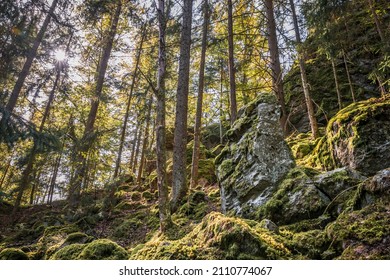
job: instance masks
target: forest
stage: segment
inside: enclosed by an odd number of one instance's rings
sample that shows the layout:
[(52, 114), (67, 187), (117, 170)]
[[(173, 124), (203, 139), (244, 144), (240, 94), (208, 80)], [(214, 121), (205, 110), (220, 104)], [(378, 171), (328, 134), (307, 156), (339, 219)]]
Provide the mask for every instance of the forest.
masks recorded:
[(327, 260), (340, 259), (390, 259), (390, 2), (385, 0), (34, 0), (0, 0), (0, 260), (89, 260), (200, 259), (204, 260), (247, 259)]

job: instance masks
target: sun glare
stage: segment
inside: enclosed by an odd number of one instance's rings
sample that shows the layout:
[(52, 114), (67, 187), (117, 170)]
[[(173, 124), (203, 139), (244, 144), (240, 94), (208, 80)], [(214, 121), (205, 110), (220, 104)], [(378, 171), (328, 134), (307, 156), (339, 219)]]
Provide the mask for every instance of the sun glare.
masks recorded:
[(63, 50), (57, 50), (54, 54), (56, 60), (59, 61), (64, 61), (66, 58), (66, 52)]

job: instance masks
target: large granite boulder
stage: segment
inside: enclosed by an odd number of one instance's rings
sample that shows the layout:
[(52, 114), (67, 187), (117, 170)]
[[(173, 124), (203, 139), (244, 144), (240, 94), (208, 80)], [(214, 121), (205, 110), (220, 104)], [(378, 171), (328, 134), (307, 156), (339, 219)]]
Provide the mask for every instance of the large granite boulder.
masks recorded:
[(237, 214), (245, 216), (245, 212), (255, 207), (263, 205), (272, 195), (275, 191), (278, 185), (289, 171), (295, 164), (288, 146), (284, 140), (283, 133), (279, 123), (280, 113), (279, 107), (275, 98), (271, 95), (264, 95), (260, 96), (257, 100), (249, 104), (244, 108), (240, 110), (238, 119), (227, 133), (228, 143), (216, 160), (217, 169), (216, 173), (219, 180), (221, 190), (222, 210), (225, 212), (232, 210)]

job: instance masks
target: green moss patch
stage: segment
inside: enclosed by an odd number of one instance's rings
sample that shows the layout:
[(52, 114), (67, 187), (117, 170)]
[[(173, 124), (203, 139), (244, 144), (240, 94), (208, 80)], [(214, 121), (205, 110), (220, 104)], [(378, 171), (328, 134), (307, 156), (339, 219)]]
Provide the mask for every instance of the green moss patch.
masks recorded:
[(128, 258), (128, 254), (126, 250), (114, 242), (110, 240), (106, 239), (100, 239), (92, 242), (85, 246), (79, 255), (77, 259), (88, 260), (124, 260)]
[(244, 220), (237, 218), (230, 218), (216, 212), (212, 212), (205, 217), (200, 224), (195, 227), (192, 231), (181, 239), (172, 241), (168, 239), (163, 235), (157, 235), (150, 241), (145, 244), (142, 248), (138, 249), (132, 253), (131, 259), (264, 259), (286, 259), (292, 257), (291, 253), (283, 244), (280, 237), (260, 227), (252, 227)]
[(2, 250), (0, 253), (0, 260), (29, 260), (29, 258), (27, 254), (21, 250), (16, 248), (9, 248)]

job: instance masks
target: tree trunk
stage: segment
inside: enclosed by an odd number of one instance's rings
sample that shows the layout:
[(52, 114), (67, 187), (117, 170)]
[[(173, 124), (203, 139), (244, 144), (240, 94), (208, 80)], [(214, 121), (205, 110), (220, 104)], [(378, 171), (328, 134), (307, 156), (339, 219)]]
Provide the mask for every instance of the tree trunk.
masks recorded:
[(342, 50), (343, 58), (346, 71), (349, 84), (352, 98), (352, 99), (355, 104), (356, 100), (355, 95), (353, 87), (352, 80), (350, 74), (347, 60), (344, 50)]
[(170, 214), (168, 194), (168, 187), (166, 181), (166, 157), (165, 128), (165, 98), (166, 58), (166, 43), (165, 39), (166, 27), (166, 21), (168, 14), (165, 13), (165, 0), (158, 0), (158, 8), (157, 8), (159, 27), (159, 44), (158, 67), (157, 90), (156, 122), (156, 145), (157, 167), (157, 183), (159, 195), (159, 210), (160, 228), (161, 232), (166, 232), (172, 225), (171, 214)]
[(236, 90), (235, 73), (234, 56), (233, 33), (233, 9), (232, 0), (228, 0), (228, 51), (229, 71), (230, 93), (230, 104), (231, 126), (236, 121), (237, 117), (237, 113)]
[(202, 45), (200, 62), (199, 77), (198, 94), (197, 101), (196, 116), (194, 134), (194, 142), (192, 158), (191, 173), (191, 177), (190, 188), (194, 188), (198, 182), (198, 168), (199, 162), (200, 136), (201, 128), (203, 99), (204, 83), (205, 61), (206, 57), (207, 39), (208, 24), (209, 18), (209, 13), (208, 0), (205, 0), (203, 10), (204, 8), (204, 16), (202, 40)]
[(108, 33), (105, 39), (106, 41), (102, 53), (101, 59), (97, 69), (95, 78), (96, 82), (95, 94), (91, 101), (91, 106), (80, 146), (76, 151), (75, 161), (75, 173), (70, 183), (69, 194), (68, 200), (71, 208), (75, 208), (77, 206), (82, 183), (85, 175), (86, 167), (86, 157), (93, 143), (94, 130), (94, 126), (101, 97), (106, 72), (113, 45), (114, 39), (117, 32), (117, 27), (121, 13), (122, 1), (118, 0), (114, 15), (111, 21), (111, 25)]
[(177, 94), (175, 123), (174, 138), (173, 159), (172, 190), (171, 210), (175, 211), (180, 200), (186, 195), (188, 188), (186, 178), (186, 156), (187, 134), (187, 124), (188, 102), (189, 81), (190, 59), (191, 36), (192, 14), (192, 0), (184, 0), (183, 13), (183, 20), (180, 45), (180, 56), (178, 80)]
[(133, 140), (132, 148), (130, 156), (130, 160), (129, 165), (131, 171), (133, 168), (135, 153), (136, 147), (140, 133), (140, 126), (137, 122), (136, 127), (136, 129)]
[(0, 190), (4, 189), (3, 188), (3, 183), (4, 183), (8, 173), (9, 169), (10, 168), (13, 154), (13, 152), (10, 156), (10, 158), (6, 165), (6, 167), (0, 181)]
[(317, 118), (316, 120), (313, 104), (310, 93), (307, 78), (305, 64), (305, 56), (301, 47), (301, 38), (298, 23), (294, 2), (294, 0), (290, 0), (290, 4), (292, 11), (293, 20), (295, 33), (296, 37), (298, 57), (299, 57), (299, 63), (301, 75), (301, 79), (304, 93), (307, 110), (311, 129), (313, 139), (316, 139), (318, 136), (318, 129)]
[(223, 144), (223, 64), (221, 59), (220, 64), (220, 102), (219, 106), (220, 118), (219, 126), (220, 130), (220, 144)]
[(152, 103), (153, 97), (151, 96), (147, 105), (147, 110), (148, 110), (145, 122), (146, 124), (143, 143), (141, 151), (141, 155), (138, 172), (137, 178), (137, 182), (139, 186), (140, 185), (142, 176), (143, 168), (144, 170), (145, 155), (148, 144), (149, 132), (150, 125), (151, 113)]
[(146, 23), (143, 27), (142, 31), (141, 40), (140, 38), (139, 46), (136, 57), (136, 61), (135, 66), (133, 72), (131, 85), (129, 95), (127, 100), (127, 104), (126, 111), (125, 115), (121, 132), (120, 144), (118, 152), (118, 156), (116, 162), (114, 174), (114, 179), (118, 176), (120, 167), (122, 154), (125, 138), (128, 120), (129, 115), (130, 111), (131, 102), (135, 85), (136, 80), (138, 72), (139, 64), (141, 56), (143, 44), (146, 36)]
[(335, 84), (336, 90), (338, 101), (339, 110), (343, 109), (342, 108), (341, 94), (339, 88), (338, 78), (337, 75), (337, 70), (335, 66), (335, 63), (333, 58), (331, 58), (332, 69), (334, 77)]
[(16, 82), (7, 104), (6, 107), (6, 114), (2, 119), (2, 123), (4, 121), (6, 122), (8, 117), (6, 115), (12, 114), (14, 108), (16, 104), (22, 88), (24, 84), (26, 78), (29, 73), (30, 69), (35, 58), (39, 47), (50, 22), (52, 16), (57, 5), (59, 0), (53, 0), (53, 1), (44, 21), (35, 39), (32, 47), (29, 51), (25, 62)]
[(142, 125), (140, 125), (138, 137), (136, 144), (135, 155), (134, 154), (134, 159), (132, 167), (132, 171), (135, 175), (136, 173), (136, 172), (138, 164), (138, 160), (140, 149), (142, 137), (143, 129)]
[(287, 113), (285, 103), (283, 87), (283, 83), (282, 74), (279, 55), (279, 51), (276, 30), (276, 25), (274, 15), (274, 9), (273, 0), (265, 0), (266, 15), (267, 19), (268, 39), (268, 44), (270, 56), (270, 66), (272, 74), (272, 88), (278, 99), (278, 101), (281, 107), (281, 114), (280, 123), (286, 135), (287, 129), (286, 125), (287, 117)]

